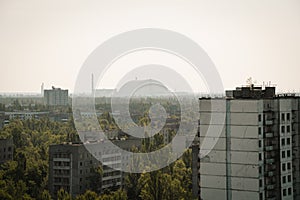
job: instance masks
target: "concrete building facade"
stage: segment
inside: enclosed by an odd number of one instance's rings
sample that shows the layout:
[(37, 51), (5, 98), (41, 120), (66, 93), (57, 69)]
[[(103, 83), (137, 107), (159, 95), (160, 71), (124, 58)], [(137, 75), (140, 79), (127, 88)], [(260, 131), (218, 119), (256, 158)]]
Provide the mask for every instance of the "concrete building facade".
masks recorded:
[(68, 90), (64, 90), (60, 88), (51, 87), (53, 88), (50, 90), (44, 90), (44, 104), (50, 106), (67, 106), (68, 104)]
[(11, 138), (7, 138), (9, 139), (0, 139), (0, 164), (1, 164), (9, 160), (12, 160), (13, 158), (13, 148), (14, 150), (13, 139)]
[[(116, 170), (118, 164), (121, 170), (121, 155), (117, 152), (109, 152), (109, 149), (103, 156), (103, 152), (98, 152), (100, 157), (102, 157), (103, 162), (98, 161), (85, 147), (82, 143), (66, 143), (68, 144), (51, 145), (49, 149), (49, 192), (55, 197), (59, 189), (62, 188), (73, 196), (84, 193), (88, 189), (92, 189), (99, 193), (100, 193), (107, 189), (115, 189), (121, 187), (122, 183), (122, 174), (120, 170)], [(94, 171), (101, 167), (102, 171), (101, 176), (97, 180), (93, 179), (99, 175)], [(112, 165), (114, 165), (115, 169), (111, 169)], [(92, 144), (84, 144), (87, 145), (94, 145)]]
[[(300, 102), (298, 97), (289, 94), (279, 95), (275, 95), (275, 87), (270, 87), (262, 88), (251, 85), (226, 92), (226, 98), (220, 99), (200, 99), (200, 119), (198, 137), (195, 141), (193, 147), (193, 172), (196, 178), (193, 179), (193, 185), (194, 195), (198, 194), (203, 200), (212, 199), (228, 200), (279, 199), (300, 199), (300, 193), (299, 181), (300, 177), (299, 170), (299, 112)], [(222, 131), (219, 138), (211, 138), (217, 140), (216, 144), (206, 157), (199, 157), (199, 153), (204, 150), (201, 146), (208, 130), (210, 126), (220, 126)], [(221, 113), (225, 114), (225, 124), (215, 124), (210, 121), (211, 116), (217, 113)], [(225, 106), (220, 110), (212, 110), (211, 105), (212, 101), (225, 101)]]
[(5, 112), (6, 119), (12, 120), (15, 119), (25, 120), (30, 119), (37, 119), (41, 118), (46, 117), (48, 116), (49, 112), (26, 111), (14, 111), (12, 112)]

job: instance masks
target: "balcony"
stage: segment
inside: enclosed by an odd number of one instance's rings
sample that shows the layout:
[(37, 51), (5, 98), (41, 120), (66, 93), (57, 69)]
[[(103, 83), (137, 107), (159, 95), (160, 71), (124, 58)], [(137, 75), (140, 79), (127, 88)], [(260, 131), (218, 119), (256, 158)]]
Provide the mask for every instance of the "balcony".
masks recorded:
[(265, 123), (267, 125), (273, 125), (273, 121), (271, 120), (266, 120)]
[(103, 177), (102, 180), (104, 181), (109, 180), (113, 180), (118, 178), (122, 178), (122, 175), (120, 174), (118, 175), (111, 176)]
[(274, 163), (274, 159), (272, 158), (268, 158), (267, 160), (266, 158), (266, 163), (269, 164)]
[(271, 132), (267, 132), (269, 133), (265, 133), (265, 137), (268, 138), (272, 138), (273, 137), (273, 133)]
[(270, 177), (274, 176), (274, 172), (273, 171), (269, 171), (268, 174), (269, 178)]
[(70, 162), (70, 158), (53, 158), (53, 161), (56, 162)]
[(68, 170), (72, 168), (69, 166), (57, 165), (55, 166), (54, 164), (53, 169), (57, 169), (60, 170), (58, 169), (63, 170)]
[(268, 185), (266, 186), (267, 190), (273, 190), (275, 188), (274, 185)]
[(266, 146), (265, 149), (267, 151), (272, 151), (273, 150), (273, 146)]

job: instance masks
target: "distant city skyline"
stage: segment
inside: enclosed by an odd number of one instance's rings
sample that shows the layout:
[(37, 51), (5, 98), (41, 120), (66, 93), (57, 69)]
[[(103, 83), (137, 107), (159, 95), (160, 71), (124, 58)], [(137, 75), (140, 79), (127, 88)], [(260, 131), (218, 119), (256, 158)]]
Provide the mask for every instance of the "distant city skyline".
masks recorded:
[[(234, 1), (202, 1), (194, 0), (187, 2), (178, 0), (154, 1), (116, 1), (96, 1), (87, 3), (83, 1), (60, 1), (38, 2), (31, 0), (22, 2), (14, 0), (9, 1), (0, 0), (0, 24), (1, 28), (0, 37), (0, 64), (1, 68), (0, 93), (14, 92), (30, 92), (39, 93), (41, 84), (45, 84), (44, 89), (54, 86), (69, 89), (72, 94), (79, 69), (92, 51), (106, 40), (120, 33), (135, 29), (152, 27), (172, 30), (185, 35), (195, 41), (206, 51), (218, 70), (225, 89), (232, 89), (241, 84), (245, 84), (248, 77), (252, 77), (259, 84), (270, 81), (277, 85), (277, 92), (300, 92), (299, 68), (300, 64), (299, 54), (300, 50), (300, 2), (296, 0), (289, 0), (285, 1), (275, 0), (260, 1), (256, 0)], [(117, 76), (114, 71), (107, 75), (103, 83), (95, 86), (99, 88), (113, 88), (114, 84), (109, 81), (116, 81), (120, 78), (121, 72), (128, 70), (126, 65)], [(143, 57), (138, 59), (143, 62)]]

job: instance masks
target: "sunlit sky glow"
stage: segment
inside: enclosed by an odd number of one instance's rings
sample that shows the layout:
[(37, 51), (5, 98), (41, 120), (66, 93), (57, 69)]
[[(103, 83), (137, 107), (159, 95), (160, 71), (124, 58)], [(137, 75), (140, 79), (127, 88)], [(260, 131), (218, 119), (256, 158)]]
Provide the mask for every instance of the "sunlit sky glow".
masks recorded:
[[(25, 1), (9, 0), (0, 0), (0, 63), (1, 69), (0, 92), (39, 92), (42, 81), (48, 89), (52, 85), (73, 90), (77, 74), (81, 66), (90, 53), (104, 41), (115, 35), (127, 31), (140, 28), (161, 28), (176, 31), (185, 35), (198, 43), (207, 53), (216, 65), (226, 89), (231, 89), (245, 83), (248, 77), (252, 77), (259, 84), (269, 81), (277, 85), (278, 91), (285, 92), (300, 91), (300, 0), (227, 0), (212, 0), (208, 1), (196, 0), (185, 1), (179, 0), (166, 0), (162, 1), (150, 0), (114, 0), (80, 1), (68, 0), (64, 1), (54, 0), (50, 1), (30, 0)], [(113, 81), (120, 77), (111, 72), (108, 79), (100, 84), (99, 88), (114, 86)]]

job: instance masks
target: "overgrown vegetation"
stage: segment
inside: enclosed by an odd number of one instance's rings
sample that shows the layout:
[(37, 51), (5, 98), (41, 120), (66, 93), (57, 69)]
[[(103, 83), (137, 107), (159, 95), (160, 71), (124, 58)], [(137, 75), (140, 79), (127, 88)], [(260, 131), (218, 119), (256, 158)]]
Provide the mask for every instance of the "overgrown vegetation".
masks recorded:
[[(42, 119), (18, 120), (12, 121), (0, 131), (0, 138), (13, 138), (14, 146), (13, 160), (8, 161), (0, 166), (0, 199), (24, 199), (29, 200), (33, 199), (50, 200), (52, 198), (48, 190), (48, 152), (50, 144), (57, 144), (65, 142), (79, 141), (72, 118), (67, 123), (50, 121), (47, 117)], [(159, 200), (164, 199), (168, 200), (179, 199), (193, 199), (191, 190), (192, 186), (191, 157), (191, 151), (187, 150), (181, 158), (169, 166), (157, 171), (139, 174), (129, 173), (125, 174), (125, 179), (124, 188), (117, 191), (107, 192), (103, 194), (98, 194), (96, 189), (92, 188), (83, 194), (77, 196), (75, 200), (128, 200)], [(160, 148), (164, 142), (162, 136), (158, 134), (151, 140), (144, 140), (142, 144), (141, 151), (153, 151)], [(113, 119), (106, 111), (99, 119), (101, 127), (107, 131), (118, 129)], [(147, 110), (150, 105), (140, 105), (139, 102), (133, 102), (132, 110), (134, 114), (138, 110)], [(149, 122), (148, 115), (136, 116), (135, 121), (141, 125), (147, 125)], [(62, 189), (57, 194), (57, 199), (72, 199), (72, 196)], [(174, 105), (166, 104), (168, 110), (175, 110)]]

